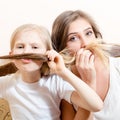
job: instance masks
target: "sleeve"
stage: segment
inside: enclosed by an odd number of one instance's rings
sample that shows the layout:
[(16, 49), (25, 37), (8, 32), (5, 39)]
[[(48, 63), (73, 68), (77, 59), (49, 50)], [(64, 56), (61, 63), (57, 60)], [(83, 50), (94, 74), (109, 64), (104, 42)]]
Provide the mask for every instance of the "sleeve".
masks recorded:
[(4, 87), (5, 81), (5, 77), (0, 77), (0, 98), (4, 97), (3, 96)]
[(3, 97), (1, 98), (5, 98), (6, 94), (7, 88), (9, 85), (10, 81), (10, 77), (11, 76), (8, 75), (0, 77), (0, 98)]
[(69, 99), (71, 99), (71, 95), (74, 90), (75, 92), (75, 90), (71, 84), (64, 80), (60, 77), (58, 78), (59, 80), (59, 95), (61, 99), (64, 99), (71, 104), (71, 100)]

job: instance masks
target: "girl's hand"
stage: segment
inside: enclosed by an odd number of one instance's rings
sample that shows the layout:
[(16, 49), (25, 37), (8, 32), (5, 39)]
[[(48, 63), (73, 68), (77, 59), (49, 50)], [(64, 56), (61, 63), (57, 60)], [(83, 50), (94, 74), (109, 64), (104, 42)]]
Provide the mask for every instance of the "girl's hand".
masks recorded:
[(96, 83), (96, 72), (94, 64), (94, 55), (88, 50), (81, 49), (77, 52), (76, 57), (76, 67), (80, 75), (81, 79), (92, 87), (96, 87), (94, 86)]
[(65, 66), (64, 61), (61, 55), (54, 50), (50, 50), (46, 52), (46, 54), (48, 57), (49, 61), (48, 62), (48, 66), (49, 66), (52, 73), (54, 73), (59, 74), (63, 72), (66, 67)]

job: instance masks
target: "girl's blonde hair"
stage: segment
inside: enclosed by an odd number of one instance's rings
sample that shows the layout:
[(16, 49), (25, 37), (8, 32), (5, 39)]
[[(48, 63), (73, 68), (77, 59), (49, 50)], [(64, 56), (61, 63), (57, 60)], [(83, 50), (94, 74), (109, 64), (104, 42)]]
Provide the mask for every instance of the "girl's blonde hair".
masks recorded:
[(47, 50), (52, 49), (52, 45), (50, 36), (49, 32), (45, 27), (36, 25), (37, 24), (25, 24), (23, 25), (22, 25), (15, 29), (16, 30), (12, 33), (10, 41), (10, 49), (12, 50), (14, 46), (16, 39), (16, 38), (20, 33), (28, 31), (34, 31), (38, 32), (42, 40), (44, 40), (43, 43), (44, 41), (47, 49), (49, 49)]
[[(16, 41), (17, 36), (21, 34), (23, 32), (30, 31), (34, 31), (38, 32), (41, 38), (45, 44), (47, 49), (47, 50), (51, 50), (52, 48), (52, 46), (50, 34), (49, 32), (45, 27), (36, 25), (37, 24), (25, 24), (23, 25), (22, 25), (17, 28), (16, 29), (13, 33), (10, 40), (10, 49), (12, 50), (14, 47), (14, 45)], [(44, 75), (48, 75), (49, 73), (49, 68), (47, 64), (48, 63), (43, 63), (41, 70), (41, 75), (43, 76)]]

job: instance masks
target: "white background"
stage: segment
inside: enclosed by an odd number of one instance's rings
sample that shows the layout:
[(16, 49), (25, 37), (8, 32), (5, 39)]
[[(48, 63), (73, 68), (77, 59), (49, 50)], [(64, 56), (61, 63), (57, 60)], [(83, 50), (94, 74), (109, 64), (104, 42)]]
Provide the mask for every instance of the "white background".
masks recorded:
[(85, 11), (90, 14), (99, 26), (100, 29), (103, 35), (103, 38), (108, 42), (120, 43), (119, 41), (120, 39), (120, 5), (119, 0), (0, 0), (0, 55), (4, 55), (9, 53), (10, 36), (15, 29), (17, 27), (25, 23), (32, 23), (36, 24), (43, 25), (48, 28), (51, 33), (51, 30), (52, 24), (55, 18), (62, 12), (66, 10), (75, 10), (79, 9)]

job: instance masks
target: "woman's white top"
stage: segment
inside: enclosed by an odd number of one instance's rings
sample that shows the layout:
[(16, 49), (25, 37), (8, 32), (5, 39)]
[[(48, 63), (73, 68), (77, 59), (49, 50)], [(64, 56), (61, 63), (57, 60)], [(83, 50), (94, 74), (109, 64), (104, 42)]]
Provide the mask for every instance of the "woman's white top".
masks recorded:
[(98, 112), (94, 113), (95, 118), (93, 119), (96, 120), (120, 120), (120, 59), (119, 57), (117, 58), (110, 58), (110, 83), (108, 92), (106, 97), (104, 101), (104, 106), (102, 110)]

